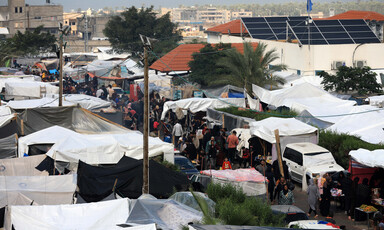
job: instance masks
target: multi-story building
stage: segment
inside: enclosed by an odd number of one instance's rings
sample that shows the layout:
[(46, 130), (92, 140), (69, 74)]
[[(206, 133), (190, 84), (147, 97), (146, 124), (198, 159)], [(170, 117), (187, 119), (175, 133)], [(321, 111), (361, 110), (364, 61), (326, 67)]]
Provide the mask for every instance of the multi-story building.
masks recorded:
[(9, 32), (8, 36), (12, 37), (17, 31), (24, 32), (27, 30), (33, 30), (38, 27), (42, 25), (44, 26), (43, 31), (45, 31), (54, 34), (58, 34), (59, 22), (63, 22), (63, 6), (51, 4), (50, 0), (46, 0), (46, 4), (38, 5), (30, 5), (25, 3), (25, 0), (10, 0), (4, 5), (0, 6), (0, 26), (8, 28)]
[(229, 22), (231, 19), (231, 11), (227, 10), (220, 10), (216, 8), (212, 7), (211, 7), (204, 10), (201, 10), (197, 11), (197, 19), (206, 23), (210, 23), (214, 24), (223, 23)]
[(63, 14), (64, 26), (69, 26), (70, 28), (70, 35), (73, 36), (79, 36), (78, 25), (78, 18), (82, 18), (84, 15), (80, 13), (65, 13)]
[(253, 17), (253, 12), (251, 11), (247, 11), (243, 9), (239, 10), (241, 11), (232, 11), (231, 14), (231, 20), (240, 19), (238, 18), (245, 17)]

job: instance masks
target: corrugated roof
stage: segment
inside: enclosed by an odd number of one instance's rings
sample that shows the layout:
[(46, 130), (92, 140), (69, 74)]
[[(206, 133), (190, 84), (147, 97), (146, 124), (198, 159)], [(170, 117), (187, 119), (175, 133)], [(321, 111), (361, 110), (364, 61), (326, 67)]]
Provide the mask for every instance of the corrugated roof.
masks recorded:
[(351, 10), (331, 17), (319, 19), (317, 20), (332, 20), (351, 19), (361, 19), (373, 21), (372, 20), (380, 21), (384, 21), (384, 15), (373, 11), (357, 11)]
[[(150, 67), (150, 69), (157, 70), (161, 72), (182, 71), (189, 71), (190, 69), (188, 64), (192, 59), (192, 54), (201, 50), (206, 44), (181, 44), (158, 60), (153, 63)], [(243, 53), (243, 43), (231, 43), (232, 47), (236, 48), (239, 52)], [(252, 43), (252, 45), (255, 49), (257, 47), (257, 43)]]
[(207, 31), (214, 32), (216, 32), (224, 34), (230, 34), (228, 33), (235, 34), (240, 34), (241, 28), (242, 28), (244, 34), (248, 34), (248, 33), (244, 26), (241, 27), (241, 21), (242, 20), (238, 19), (230, 22), (219, 25), (211, 28), (207, 29)]

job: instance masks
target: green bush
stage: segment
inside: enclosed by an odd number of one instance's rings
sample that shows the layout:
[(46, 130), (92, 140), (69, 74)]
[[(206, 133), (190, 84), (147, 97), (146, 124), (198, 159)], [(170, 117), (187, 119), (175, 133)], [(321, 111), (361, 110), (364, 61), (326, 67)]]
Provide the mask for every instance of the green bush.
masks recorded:
[(240, 110), (236, 107), (230, 107), (226, 108), (216, 109), (216, 110), (229, 113), (234, 115), (251, 118), (257, 120), (257, 121), (265, 119), (270, 117), (274, 117), (289, 118), (297, 116), (298, 114), (297, 112), (290, 110), (273, 111), (269, 112), (257, 112), (249, 110)]
[(210, 199), (217, 203), (222, 199), (224, 199), (229, 198), (237, 203), (242, 203), (245, 201), (246, 197), (241, 188), (237, 188), (234, 186), (230, 184), (226, 184), (222, 185), (218, 183), (210, 183), (207, 188), (206, 192), (208, 195)]
[(320, 131), (319, 141), (319, 145), (329, 150), (333, 155), (337, 163), (346, 169), (348, 168), (349, 164), (349, 157), (348, 155), (351, 150), (356, 150), (360, 148), (363, 148), (368, 150), (383, 149), (384, 145), (380, 144), (374, 144), (368, 143), (362, 140), (358, 137), (345, 134), (341, 134), (330, 131)]
[(230, 198), (226, 198), (219, 200), (219, 201), (216, 205), (216, 211), (218, 218), (222, 220), (225, 224), (232, 225), (246, 225), (253, 226), (257, 225), (256, 216), (254, 216), (250, 210), (245, 208), (245, 206), (246, 202), (240, 203), (235, 202), (235, 201)]

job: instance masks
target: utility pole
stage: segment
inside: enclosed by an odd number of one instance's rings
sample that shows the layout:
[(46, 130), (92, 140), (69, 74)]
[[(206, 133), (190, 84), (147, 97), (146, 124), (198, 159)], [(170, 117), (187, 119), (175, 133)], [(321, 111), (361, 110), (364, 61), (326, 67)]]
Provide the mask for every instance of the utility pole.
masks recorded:
[(60, 32), (59, 41), (59, 79), (59, 106), (62, 106), (63, 104), (62, 100), (63, 94), (63, 42), (64, 32), (62, 23), (59, 23), (59, 34)]
[(289, 175), (284, 175), (284, 169), (282, 161), (282, 157), (281, 153), (280, 142), (279, 130), (277, 129), (273, 132), (275, 133), (276, 145), (277, 153), (277, 157), (280, 173), (280, 175), (286, 178), (286, 176), (288, 176)]
[(86, 12), (85, 14), (85, 32), (84, 36), (85, 42), (85, 52), (88, 52), (88, 18)]
[(149, 101), (148, 78), (148, 73), (149, 69), (148, 60), (148, 49), (151, 49), (151, 45), (149, 40), (148, 37), (144, 36), (145, 35), (140, 35), (140, 37), (142, 41), (144, 49), (144, 83), (144, 115), (143, 140), (143, 184), (142, 193), (145, 194), (149, 194), (149, 160), (148, 147), (149, 125)]

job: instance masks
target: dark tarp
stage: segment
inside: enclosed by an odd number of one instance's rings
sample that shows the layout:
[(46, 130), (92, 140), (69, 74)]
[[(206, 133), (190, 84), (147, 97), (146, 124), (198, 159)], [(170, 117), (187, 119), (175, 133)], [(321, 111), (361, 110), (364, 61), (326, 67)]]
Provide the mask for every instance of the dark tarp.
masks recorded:
[(16, 121), (16, 119), (12, 119), (9, 123), (4, 126), (0, 128), (0, 138), (5, 138), (15, 134), (18, 133), (18, 125)]
[[(80, 161), (79, 162), (77, 174), (78, 174), (78, 181), (79, 193), (83, 199), (89, 202), (96, 202), (101, 200), (111, 194), (116, 178), (117, 180), (116, 189), (116, 193), (121, 196), (135, 199), (142, 195), (143, 173), (143, 167), (142, 160), (137, 160), (124, 156), (115, 166), (106, 168), (104, 167), (92, 166)], [(174, 171), (150, 159), (149, 166), (149, 193), (158, 198), (166, 198), (173, 194), (174, 188), (179, 191), (188, 189), (189, 183), (186, 174)]]
[[(212, 120), (220, 122), (222, 124), (224, 123), (224, 127), (230, 130), (237, 128), (242, 128), (246, 126), (249, 126), (251, 122), (255, 122), (256, 120), (250, 118), (238, 116), (228, 113), (208, 108), (207, 110), (207, 114), (208, 120)], [(224, 117), (224, 121), (223, 120)]]
[(13, 158), (17, 157), (17, 136), (18, 135), (14, 134), (10, 136), (5, 138), (0, 139), (0, 159)]
[(113, 122), (118, 124), (124, 126), (124, 121), (123, 117), (124, 113), (119, 111), (112, 113), (96, 112), (92, 112), (94, 113)]

